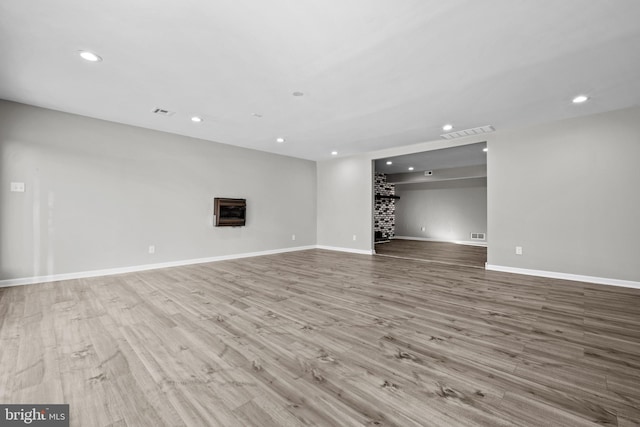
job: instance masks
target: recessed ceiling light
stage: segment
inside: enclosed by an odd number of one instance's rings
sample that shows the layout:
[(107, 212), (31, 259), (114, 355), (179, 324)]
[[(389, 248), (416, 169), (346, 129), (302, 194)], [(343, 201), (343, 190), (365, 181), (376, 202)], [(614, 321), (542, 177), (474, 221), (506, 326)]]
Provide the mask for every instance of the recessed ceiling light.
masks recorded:
[(388, 161), (387, 160), (386, 165), (391, 165), (394, 163), (392, 161)]
[(96, 54), (92, 52), (88, 51), (80, 51), (79, 54), (82, 58), (88, 61), (93, 62), (98, 62), (102, 61), (102, 58)]
[(338, 152), (336, 151), (332, 151), (331, 154), (332, 155), (334, 156), (338, 154)]
[(304, 96), (304, 93), (300, 91), (295, 91), (291, 94), (294, 96), (299, 97)]
[(414, 169), (414, 167), (408, 167), (409, 172), (410, 171), (413, 171)]
[(193, 116), (192, 118), (191, 116), (191, 121), (198, 123), (202, 122), (204, 120), (201, 117), (197, 116)]
[(577, 104), (585, 102), (589, 99), (589, 97), (585, 95), (577, 95), (572, 101), (572, 102)]
[(276, 142), (281, 143), (285, 142), (285, 139), (281, 137), (278, 137), (276, 140)]
[(483, 148), (483, 152), (488, 152), (488, 147), (484, 147), (486, 148)]
[(449, 131), (453, 129), (453, 125), (449, 124), (446, 124), (441, 128), (445, 131)]

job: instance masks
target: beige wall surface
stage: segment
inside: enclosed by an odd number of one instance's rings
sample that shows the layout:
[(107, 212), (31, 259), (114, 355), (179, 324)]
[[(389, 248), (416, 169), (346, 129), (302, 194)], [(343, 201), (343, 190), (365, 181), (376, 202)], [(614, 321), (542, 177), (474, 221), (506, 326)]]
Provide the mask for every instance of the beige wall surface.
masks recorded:
[[(487, 233), (487, 195), (486, 178), (472, 178), (468, 179), (441, 181), (396, 185), (396, 195), (400, 197), (396, 202), (396, 220), (395, 235), (400, 236), (448, 241), (456, 241), (471, 242), (471, 233)], [(485, 241), (477, 241), (474, 243), (485, 243)]]
[[(633, 281), (640, 281), (640, 142), (640, 108), (633, 108), (510, 131), (497, 132), (489, 138), (488, 175), (488, 229), (489, 241), (488, 264), (494, 265)], [(515, 255), (515, 246), (522, 246), (522, 255)]]
[[(315, 163), (8, 102), (0, 101), (0, 268), (0, 279), (6, 279), (139, 265), (315, 245), (365, 252), (373, 250), (373, 159), (485, 141), (488, 145), (487, 189), (488, 255), (490, 265), (635, 281), (640, 281), (640, 192), (637, 188), (640, 183), (640, 107), (450, 141), (433, 141)], [(240, 228), (213, 228), (211, 219), (212, 201), (216, 196), (248, 198), (248, 226)], [(9, 192), (10, 182), (26, 182), (26, 193)], [(156, 245), (156, 254), (148, 254), (148, 245)], [(523, 247), (523, 255), (515, 255), (515, 246)]]
[(318, 212), (317, 216), (318, 230), (318, 245), (361, 251), (371, 251), (373, 243), (373, 214), (372, 210), (373, 196), (373, 173), (371, 160), (357, 156), (319, 162), (317, 166), (318, 182)]
[[(487, 215), (488, 265), (629, 281), (640, 281), (640, 169), (640, 107), (606, 113), (460, 139), (452, 141), (433, 141), (322, 162), (318, 164), (318, 239), (325, 245), (359, 249), (366, 248), (348, 240), (349, 233), (360, 224), (369, 224), (373, 209), (371, 167), (371, 160), (486, 141), (489, 147), (487, 174)], [(346, 202), (339, 216), (326, 211), (334, 197)], [(515, 255), (515, 246), (523, 247), (523, 255)]]
[[(0, 100), (0, 280), (89, 271), (272, 250), (316, 244), (316, 166), (314, 162), (134, 127)], [(213, 197), (247, 198), (247, 225), (243, 227), (212, 227)], [(25, 182), (25, 193), (9, 191), (11, 182)], [(155, 254), (148, 254), (149, 245), (155, 245)]]

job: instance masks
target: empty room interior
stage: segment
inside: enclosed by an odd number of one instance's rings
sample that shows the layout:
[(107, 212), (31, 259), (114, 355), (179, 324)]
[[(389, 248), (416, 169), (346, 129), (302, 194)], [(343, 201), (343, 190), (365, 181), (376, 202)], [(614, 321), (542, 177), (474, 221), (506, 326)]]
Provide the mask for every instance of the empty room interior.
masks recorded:
[(487, 190), (486, 161), (488, 150), (485, 142), (375, 160), (374, 200), (374, 229), (375, 253), (379, 255), (485, 268), (487, 260)]
[(113, 2), (3, 0), (0, 4), (0, 425), (140, 426), (640, 426), (640, 154), (640, 3), (634, 0), (505, 1), (258, 1)]

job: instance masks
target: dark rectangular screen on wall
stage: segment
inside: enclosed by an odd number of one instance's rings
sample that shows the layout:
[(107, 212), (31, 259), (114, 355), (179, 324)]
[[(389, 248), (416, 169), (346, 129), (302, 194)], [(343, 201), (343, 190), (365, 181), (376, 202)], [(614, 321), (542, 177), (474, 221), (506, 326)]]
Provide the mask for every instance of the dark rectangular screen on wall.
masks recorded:
[(216, 227), (223, 226), (244, 226), (246, 223), (246, 199), (224, 198), (214, 198), (214, 211), (215, 225)]

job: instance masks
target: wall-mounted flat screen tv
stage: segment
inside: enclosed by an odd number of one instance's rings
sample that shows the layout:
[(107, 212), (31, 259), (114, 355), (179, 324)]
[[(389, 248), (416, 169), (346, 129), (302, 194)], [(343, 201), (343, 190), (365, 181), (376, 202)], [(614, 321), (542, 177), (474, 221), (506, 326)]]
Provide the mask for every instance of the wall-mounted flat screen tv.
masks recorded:
[(215, 225), (216, 227), (223, 226), (244, 226), (246, 223), (246, 199), (224, 198), (214, 198), (214, 211)]

